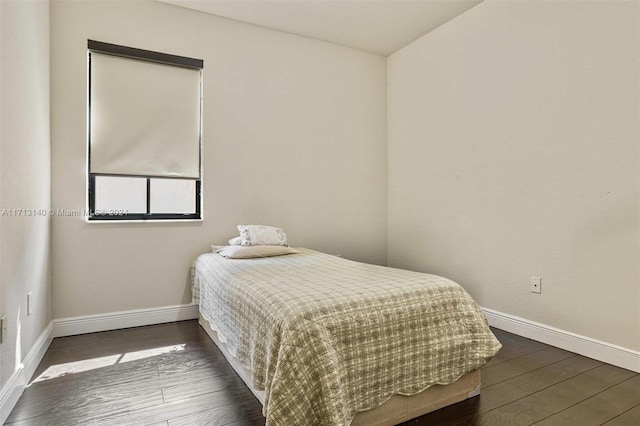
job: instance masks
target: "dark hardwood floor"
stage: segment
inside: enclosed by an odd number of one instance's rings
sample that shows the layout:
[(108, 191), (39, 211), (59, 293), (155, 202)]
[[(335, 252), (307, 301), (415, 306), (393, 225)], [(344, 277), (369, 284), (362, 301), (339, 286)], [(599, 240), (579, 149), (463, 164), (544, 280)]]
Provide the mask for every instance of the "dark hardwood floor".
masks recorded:
[[(181, 322), (60, 338), (54, 340), (26, 390), (8, 419), (6, 425), (154, 425), (175, 426), (220, 425), (264, 425), (261, 406), (195, 321)], [(409, 425), (579, 425), (640, 426), (640, 374), (606, 364), (499, 330), (493, 330), (504, 347), (482, 371), (482, 395), (402, 424)]]

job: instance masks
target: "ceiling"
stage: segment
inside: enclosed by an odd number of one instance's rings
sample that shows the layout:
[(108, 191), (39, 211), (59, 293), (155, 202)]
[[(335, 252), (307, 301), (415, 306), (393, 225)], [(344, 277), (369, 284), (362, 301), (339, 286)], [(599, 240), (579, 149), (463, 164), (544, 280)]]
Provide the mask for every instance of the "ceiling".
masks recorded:
[(483, 0), (157, 0), (167, 3), (239, 21), (329, 42), (385, 56), (389, 55), (481, 2)]

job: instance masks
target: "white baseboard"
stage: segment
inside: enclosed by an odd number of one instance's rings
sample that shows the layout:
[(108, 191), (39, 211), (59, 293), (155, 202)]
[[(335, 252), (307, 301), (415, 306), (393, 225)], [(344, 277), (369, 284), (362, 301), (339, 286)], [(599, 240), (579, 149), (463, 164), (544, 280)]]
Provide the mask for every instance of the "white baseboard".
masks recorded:
[(0, 391), (0, 424), (4, 424), (12, 410), (15, 406), (21, 395), (24, 389), (24, 385), (19, 385), (21, 370), (18, 370), (12, 374), (7, 382)]
[(613, 365), (640, 373), (640, 352), (559, 329), (546, 325), (486, 308), (481, 308), (491, 326), (506, 331), (569, 351)]
[(53, 320), (53, 337), (59, 337), (119, 329), (186, 320), (198, 318), (198, 305), (177, 305), (164, 307), (107, 313), (94, 315), (57, 319)]
[(4, 423), (13, 409), (24, 390), (26, 385), (36, 370), (48, 348), (52, 340), (53, 321), (41, 333), (23, 361), (10, 377), (0, 391), (0, 425)]

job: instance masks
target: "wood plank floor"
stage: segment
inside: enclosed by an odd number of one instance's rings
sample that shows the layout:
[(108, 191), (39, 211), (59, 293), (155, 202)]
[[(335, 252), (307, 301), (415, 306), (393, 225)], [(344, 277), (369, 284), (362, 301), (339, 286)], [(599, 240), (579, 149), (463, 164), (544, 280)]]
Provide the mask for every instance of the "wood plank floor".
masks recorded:
[[(173, 323), (60, 338), (54, 340), (25, 392), (8, 418), (6, 425), (148, 425), (152, 426), (245, 425), (264, 425), (260, 405), (195, 320)], [(493, 331), (505, 347), (482, 370), (482, 395), (402, 424), (409, 425), (579, 425), (640, 426), (640, 375), (499, 330)]]

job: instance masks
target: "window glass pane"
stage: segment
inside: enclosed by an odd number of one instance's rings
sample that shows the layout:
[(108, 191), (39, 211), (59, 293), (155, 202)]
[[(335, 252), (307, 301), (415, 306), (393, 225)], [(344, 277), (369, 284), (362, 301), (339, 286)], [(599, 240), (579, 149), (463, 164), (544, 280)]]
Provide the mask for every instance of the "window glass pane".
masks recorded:
[(151, 189), (150, 202), (150, 209), (151, 213), (196, 213), (196, 181), (185, 179), (168, 179), (152, 178), (150, 185)]
[(123, 214), (116, 211), (130, 213), (146, 213), (146, 178), (119, 177), (103, 176), (95, 176), (95, 209), (97, 214)]

